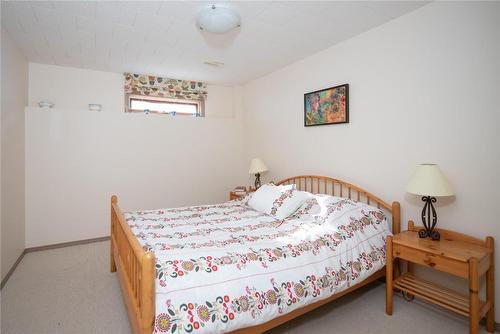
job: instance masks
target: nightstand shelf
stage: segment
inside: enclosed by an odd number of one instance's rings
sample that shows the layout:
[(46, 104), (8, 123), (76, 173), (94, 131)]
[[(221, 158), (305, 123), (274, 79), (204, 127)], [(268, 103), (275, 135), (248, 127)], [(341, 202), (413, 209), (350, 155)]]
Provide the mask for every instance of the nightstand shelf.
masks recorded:
[[(467, 317), (470, 316), (469, 296), (455, 291), (421, 279), (410, 273), (406, 273), (396, 279), (393, 284), (394, 288), (402, 290), (408, 294), (425, 300)], [(489, 303), (481, 300), (479, 301), (480, 317), (483, 317), (489, 309)]]

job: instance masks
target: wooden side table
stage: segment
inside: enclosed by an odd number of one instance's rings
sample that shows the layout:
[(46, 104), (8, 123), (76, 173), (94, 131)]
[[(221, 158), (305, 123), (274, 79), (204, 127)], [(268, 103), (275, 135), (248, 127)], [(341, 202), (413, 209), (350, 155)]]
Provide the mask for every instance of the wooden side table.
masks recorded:
[[(422, 228), (409, 221), (408, 230), (387, 238), (386, 293), (386, 313), (391, 316), (393, 309), (393, 289), (398, 289), (408, 294), (443, 307), (459, 314), (469, 317), (470, 334), (477, 334), (479, 330), (479, 320), (486, 315), (486, 327), (489, 332), (494, 332), (495, 323), (494, 306), (494, 241), (493, 237), (487, 237), (484, 241), (459, 233), (442, 229), (437, 229), (441, 235), (441, 240), (421, 239), (418, 235), (418, 230)], [(469, 294), (465, 295), (419, 278), (414, 273), (413, 264), (421, 265), (467, 279), (469, 287)], [(393, 277), (393, 261), (397, 258), (408, 261), (408, 271), (398, 277)], [(479, 279), (486, 274), (486, 301), (479, 300)]]
[(254, 192), (256, 190), (255, 188), (250, 186), (250, 187), (247, 188), (247, 193), (242, 195), (240, 194), (238, 194), (232, 191), (229, 192), (229, 200), (234, 200), (239, 199), (245, 196), (249, 193)]
[(236, 192), (230, 191), (229, 194), (229, 200), (233, 200), (240, 199), (240, 198), (246, 196), (244, 195), (234, 193)]

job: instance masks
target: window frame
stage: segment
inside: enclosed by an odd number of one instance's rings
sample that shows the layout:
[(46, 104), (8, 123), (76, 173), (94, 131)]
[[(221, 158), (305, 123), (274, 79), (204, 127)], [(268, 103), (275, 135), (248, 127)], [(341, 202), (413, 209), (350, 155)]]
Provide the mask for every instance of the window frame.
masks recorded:
[[(196, 106), (196, 114), (187, 113), (181, 112), (176, 112), (175, 116), (176, 115), (192, 117), (205, 117), (204, 100), (194, 100), (177, 98), (167, 97), (146, 96), (142, 95), (126, 94), (126, 112), (135, 113), (144, 113), (144, 110), (136, 109), (132, 109), (131, 104), (133, 100), (137, 100), (144, 101), (161, 103), (180, 104), (185, 105), (187, 104)], [(170, 113), (163, 112), (155, 110), (149, 110), (149, 113), (160, 115), (170, 115)]]

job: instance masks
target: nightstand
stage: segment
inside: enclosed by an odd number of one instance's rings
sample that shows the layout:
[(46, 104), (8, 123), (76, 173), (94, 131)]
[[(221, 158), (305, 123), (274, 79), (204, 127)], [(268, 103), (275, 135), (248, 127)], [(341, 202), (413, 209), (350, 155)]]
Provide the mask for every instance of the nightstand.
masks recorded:
[(234, 200), (239, 199), (247, 195), (248, 193), (256, 191), (254, 187), (248, 187), (247, 192), (246, 194), (240, 195), (242, 194), (237, 194), (233, 191), (230, 191), (229, 194), (229, 200)]
[(234, 200), (239, 199), (245, 196), (246, 194), (245, 195), (237, 194), (232, 191), (230, 191), (229, 194), (229, 200)]
[[(418, 230), (422, 228), (409, 221), (408, 230), (387, 238), (386, 293), (386, 313), (391, 316), (392, 310), (393, 289), (399, 289), (409, 296), (416, 297), (440, 306), (469, 318), (470, 333), (475, 334), (479, 332), (479, 320), (486, 315), (486, 327), (489, 332), (494, 332), (495, 323), (494, 314), (494, 243), (493, 237), (487, 237), (484, 241), (462, 234), (442, 229), (437, 229), (441, 235), (441, 240), (436, 241), (428, 238), (423, 239), (418, 237)], [(448, 273), (468, 280), (469, 294), (465, 295), (419, 278), (414, 274), (414, 264)], [(397, 277), (393, 277), (393, 261), (397, 258), (407, 261), (409, 266), (407, 272)], [(480, 277), (486, 275), (486, 301), (480, 300), (478, 294)]]

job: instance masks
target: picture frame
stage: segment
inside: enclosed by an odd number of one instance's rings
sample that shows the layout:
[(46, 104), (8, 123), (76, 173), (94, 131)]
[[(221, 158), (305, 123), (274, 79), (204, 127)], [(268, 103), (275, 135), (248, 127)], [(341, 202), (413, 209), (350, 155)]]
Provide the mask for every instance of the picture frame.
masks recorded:
[(304, 94), (304, 127), (323, 125), (340, 124), (349, 123), (349, 84), (344, 84), (327, 88)]

